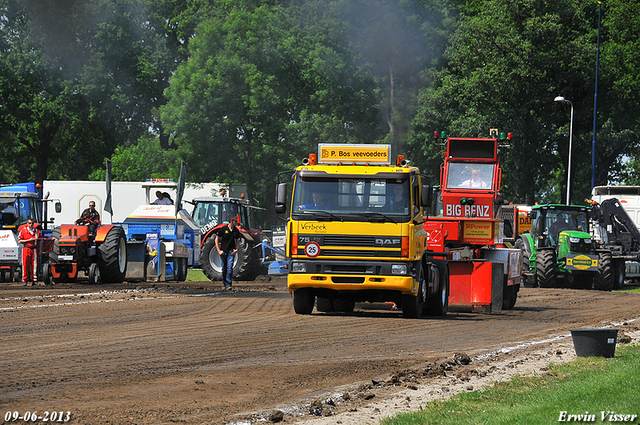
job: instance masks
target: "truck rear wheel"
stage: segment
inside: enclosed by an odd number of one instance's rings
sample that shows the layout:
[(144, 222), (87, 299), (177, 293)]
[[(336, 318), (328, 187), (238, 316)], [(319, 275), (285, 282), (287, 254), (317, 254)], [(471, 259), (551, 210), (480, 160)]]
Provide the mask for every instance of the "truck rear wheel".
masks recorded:
[(539, 286), (543, 288), (551, 288), (556, 286), (557, 277), (555, 272), (556, 260), (556, 256), (554, 250), (538, 250), (536, 261), (536, 279)]
[(614, 283), (613, 277), (612, 262), (611, 253), (607, 252), (600, 252), (599, 255), (598, 268), (598, 272), (593, 281), (594, 288), (599, 290), (606, 291), (612, 291)]
[(346, 313), (351, 313), (354, 311), (355, 307), (355, 302), (354, 300), (344, 299), (336, 299), (334, 300), (333, 301), (333, 309), (336, 311)]
[(309, 315), (312, 313), (314, 306), (315, 301), (315, 297), (309, 288), (302, 288), (294, 291), (293, 296), (293, 300), (294, 310), (296, 314)]
[(626, 276), (626, 265), (624, 260), (613, 260), (614, 283), (613, 288), (615, 290), (619, 290), (624, 288), (624, 283)]
[(334, 311), (334, 303), (332, 299), (331, 298), (321, 297), (317, 297), (316, 300), (316, 308), (318, 312), (330, 312)]
[(421, 318), (427, 298), (427, 292), (425, 278), (425, 272), (424, 267), (421, 267), (419, 278), (418, 290), (416, 295), (406, 294), (402, 294), (402, 313), (405, 318)]
[(124, 281), (126, 273), (127, 259), (127, 253), (125, 233), (122, 227), (114, 226), (109, 231), (104, 241), (98, 246), (97, 255), (100, 276), (103, 283), (120, 283)]

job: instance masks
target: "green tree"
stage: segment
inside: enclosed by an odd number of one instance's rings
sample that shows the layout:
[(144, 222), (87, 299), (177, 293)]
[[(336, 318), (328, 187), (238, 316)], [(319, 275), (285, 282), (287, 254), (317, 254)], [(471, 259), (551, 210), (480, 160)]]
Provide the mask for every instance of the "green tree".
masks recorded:
[(370, 82), (354, 65), (349, 55), (332, 34), (318, 32), (328, 21), (318, 9), (305, 9), (305, 13), (317, 15), (302, 18), (302, 9), (289, 9), (265, 4), (255, 8), (235, 8), (226, 15), (214, 17), (198, 26), (197, 36), (190, 44), (191, 58), (177, 69), (167, 93), (170, 102), (162, 109), (162, 118), (174, 134), (175, 141), (182, 149), (191, 170), (197, 170), (195, 178), (200, 181), (243, 182), (247, 184), (249, 197), (264, 205), (271, 201), (276, 173), (296, 163), (305, 155), (315, 151), (317, 142), (358, 142), (375, 127), (376, 105)]
[[(482, 2), (469, 2), (463, 9), (466, 14), (451, 38), (445, 54), (446, 66), (441, 70), (430, 70), (425, 74), (429, 85), (420, 95), (420, 110), (416, 118), (416, 128), (412, 142), (412, 151), (433, 169), (442, 149), (429, 140), (432, 129), (446, 130), (450, 136), (488, 137), (490, 127), (514, 133), (513, 148), (500, 151), (505, 171), (503, 180), (504, 190), (508, 198), (517, 202), (560, 201), (566, 174), (568, 154), (569, 108), (552, 100), (560, 94), (574, 103), (573, 171), (584, 169), (589, 157), (590, 104), (593, 98), (594, 49), (593, 22), (596, 1), (563, 0), (552, 2), (533, 0), (490, 0)], [(574, 200), (587, 196), (585, 185), (578, 190), (573, 186)], [(564, 175), (553, 173), (562, 168)], [(576, 171), (572, 180), (581, 173)]]

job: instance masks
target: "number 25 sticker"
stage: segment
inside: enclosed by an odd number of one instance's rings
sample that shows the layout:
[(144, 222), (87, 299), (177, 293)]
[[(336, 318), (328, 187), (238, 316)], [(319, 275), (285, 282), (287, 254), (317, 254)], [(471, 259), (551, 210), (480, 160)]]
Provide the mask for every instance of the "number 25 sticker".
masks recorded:
[(316, 242), (310, 242), (305, 245), (304, 251), (305, 249), (305, 254), (310, 257), (315, 257), (319, 255), (320, 251), (320, 247), (318, 243)]

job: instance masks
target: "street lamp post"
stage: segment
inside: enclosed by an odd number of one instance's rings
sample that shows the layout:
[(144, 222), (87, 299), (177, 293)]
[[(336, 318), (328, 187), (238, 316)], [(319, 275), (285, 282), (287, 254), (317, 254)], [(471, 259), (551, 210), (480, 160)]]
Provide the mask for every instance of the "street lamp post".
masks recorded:
[(572, 138), (573, 116), (573, 105), (571, 101), (566, 99), (562, 96), (558, 96), (553, 100), (557, 102), (562, 102), (569, 103), (571, 107), (570, 124), (569, 146), (568, 163), (567, 187), (566, 200), (566, 205), (570, 205), (570, 195), (571, 173), (572, 146)]

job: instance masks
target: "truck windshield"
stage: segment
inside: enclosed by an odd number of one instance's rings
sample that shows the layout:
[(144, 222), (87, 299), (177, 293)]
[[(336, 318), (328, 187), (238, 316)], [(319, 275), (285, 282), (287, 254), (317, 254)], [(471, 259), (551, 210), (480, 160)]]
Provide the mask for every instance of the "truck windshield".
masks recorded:
[(408, 220), (411, 212), (411, 193), (409, 180), (406, 176), (385, 179), (375, 178), (367, 179), (360, 176), (352, 178), (310, 177), (297, 176), (294, 187), (292, 211), (296, 219), (325, 220), (370, 221), (393, 221), (397, 222)]
[(466, 189), (491, 189), (493, 180), (494, 164), (462, 163), (450, 163), (448, 169), (446, 185), (447, 189), (465, 188)]
[[(2, 223), (6, 225), (14, 225), (18, 226), (25, 223), (28, 218), (33, 218), (36, 223), (42, 223), (41, 216), (36, 199), (27, 197), (15, 198), (7, 197), (5, 198), (0, 198), (0, 213), (11, 214), (14, 219), (13, 223)], [(10, 216), (4, 216), (8, 218)]]

